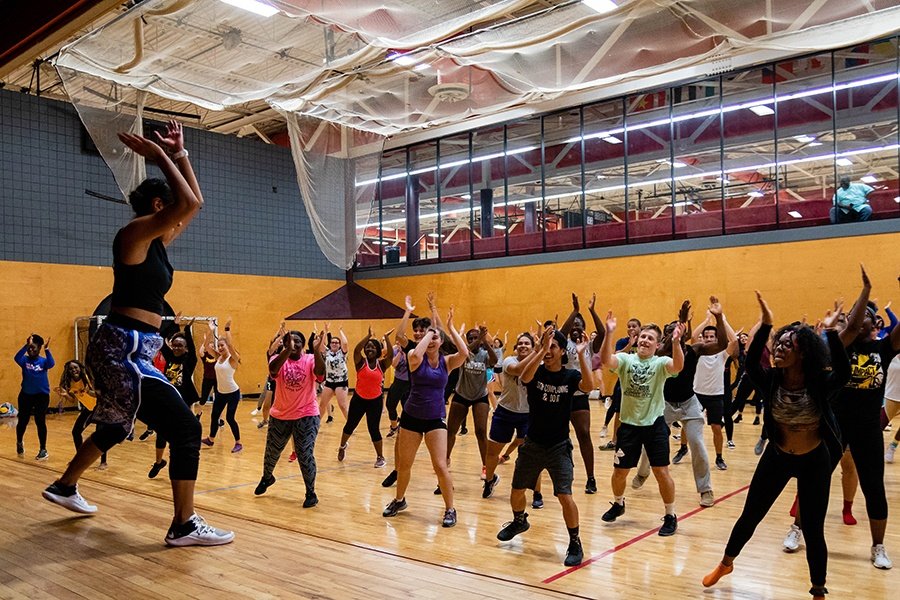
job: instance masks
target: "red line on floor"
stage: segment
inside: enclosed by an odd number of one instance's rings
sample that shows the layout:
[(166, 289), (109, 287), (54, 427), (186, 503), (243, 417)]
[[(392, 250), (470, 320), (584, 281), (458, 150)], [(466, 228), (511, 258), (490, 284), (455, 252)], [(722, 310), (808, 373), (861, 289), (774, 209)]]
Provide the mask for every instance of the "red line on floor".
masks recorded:
[[(559, 579), (615, 553), (630, 546), (659, 531), (659, 527), (647, 531), (631, 539), (590, 558), (584, 561), (579, 565), (564, 570), (542, 581), (546, 585)], [(725, 501), (732, 497), (745, 491), (749, 488), (748, 484), (719, 498), (714, 503), (718, 504)], [(679, 523), (705, 510), (703, 507), (698, 507), (679, 517)]]

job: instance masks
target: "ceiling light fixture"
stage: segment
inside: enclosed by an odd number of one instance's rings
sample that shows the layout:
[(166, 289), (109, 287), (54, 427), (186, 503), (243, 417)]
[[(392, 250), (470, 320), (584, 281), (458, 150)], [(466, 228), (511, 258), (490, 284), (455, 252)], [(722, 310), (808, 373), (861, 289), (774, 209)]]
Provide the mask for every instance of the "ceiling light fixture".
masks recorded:
[(790, 216), (797, 219), (802, 218), (802, 214), (795, 210), (793, 210), (786, 213)]
[(270, 17), (279, 12), (278, 9), (260, 0), (220, 0), (224, 3), (253, 13), (265, 17)]
[(748, 107), (750, 111), (759, 116), (765, 116), (774, 115), (775, 111), (767, 105), (762, 104), (754, 106)]
[(853, 165), (853, 163), (850, 159), (841, 157), (843, 158), (837, 158), (835, 162), (839, 166), (848, 167)]
[(611, 0), (582, 0), (582, 3), (598, 13), (603, 14), (614, 11), (618, 8), (617, 4)]
[(878, 178), (874, 176), (870, 175), (867, 175), (860, 178), (861, 181), (868, 184), (875, 183), (878, 181)]

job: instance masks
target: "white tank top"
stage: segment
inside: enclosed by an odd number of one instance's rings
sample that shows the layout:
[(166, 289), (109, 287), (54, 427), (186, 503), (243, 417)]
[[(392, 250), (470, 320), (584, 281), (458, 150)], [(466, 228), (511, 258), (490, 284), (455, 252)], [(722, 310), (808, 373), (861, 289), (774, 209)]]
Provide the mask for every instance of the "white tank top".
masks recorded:
[(724, 383), (725, 363), (727, 359), (727, 355), (726, 351), (722, 351), (716, 354), (707, 356), (700, 356), (697, 364), (694, 381), (694, 392), (698, 394), (707, 395), (722, 395), (725, 393), (724, 388)]
[(887, 372), (887, 376), (885, 390), (885, 398), (895, 401), (900, 402), (900, 353), (893, 358), (893, 359), (889, 365)]
[(232, 367), (229, 360), (217, 361), (215, 365), (216, 379), (216, 390), (221, 393), (226, 394), (235, 392), (239, 390), (239, 385), (235, 382), (234, 375), (236, 369)]

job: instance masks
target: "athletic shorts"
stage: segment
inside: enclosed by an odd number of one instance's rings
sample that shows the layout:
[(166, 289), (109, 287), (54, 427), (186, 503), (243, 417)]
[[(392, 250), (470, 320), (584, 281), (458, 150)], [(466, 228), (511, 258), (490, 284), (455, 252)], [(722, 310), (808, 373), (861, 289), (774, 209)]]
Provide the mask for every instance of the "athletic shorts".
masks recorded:
[(652, 425), (644, 426), (636, 426), (622, 422), (617, 431), (617, 441), (614, 462), (614, 468), (629, 469), (636, 467), (641, 457), (642, 449), (646, 450), (651, 467), (663, 467), (669, 465), (669, 438), (670, 430), (663, 416), (659, 416)]
[(517, 413), (509, 410), (501, 406), (497, 406), (492, 417), (488, 439), (494, 442), (505, 444), (511, 442), (515, 438), (525, 438), (527, 434), (529, 413)]
[(453, 398), (452, 402), (462, 405), (469, 408), (481, 403), (488, 404), (488, 396), (486, 395), (474, 400), (470, 400), (463, 397), (458, 393), (456, 393)]
[(445, 420), (441, 419), (421, 419), (411, 416), (406, 412), (402, 412), (399, 423), (401, 428), (421, 434), (425, 434), (433, 430), (442, 429), (446, 430), (447, 426)]
[(276, 383), (271, 377), (267, 377), (265, 386), (265, 390), (273, 393), (274, 394), (276, 387)]
[(527, 437), (525, 441), (519, 448), (512, 481), (512, 489), (534, 489), (543, 470), (547, 470), (553, 484), (553, 491), (554, 495), (566, 494), (571, 495), (574, 475), (574, 465), (572, 457), (573, 443), (568, 439), (548, 447), (543, 446), (534, 442)]
[(719, 425), (723, 424), (724, 410), (724, 395), (710, 395), (696, 394), (701, 404), (707, 413), (707, 425)]
[(502, 373), (502, 366), (496, 366), (492, 368), (492, 369), (495, 375), (495, 376), (503, 374)]
[(344, 381), (335, 382), (325, 381), (324, 386), (330, 389), (335, 390), (341, 388), (345, 388), (345, 389), (349, 388), (349, 380), (342, 380)]
[(573, 395), (572, 403), (571, 412), (580, 411), (589, 411), (590, 409), (589, 395), (587, 394), (578, 393), (578, 394)]

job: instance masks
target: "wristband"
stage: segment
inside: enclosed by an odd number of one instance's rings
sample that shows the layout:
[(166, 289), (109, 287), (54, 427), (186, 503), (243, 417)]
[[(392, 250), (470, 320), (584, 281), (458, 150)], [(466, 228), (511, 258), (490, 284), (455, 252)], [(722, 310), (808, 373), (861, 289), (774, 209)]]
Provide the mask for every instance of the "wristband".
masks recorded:
[(173, 161), (177, 160), (181, 158), (186, 158), (189, 156), (189, 152), (185, 149), (183, 149), (170, 156)]

